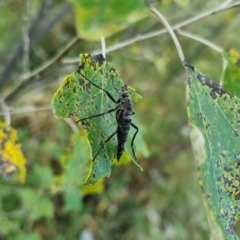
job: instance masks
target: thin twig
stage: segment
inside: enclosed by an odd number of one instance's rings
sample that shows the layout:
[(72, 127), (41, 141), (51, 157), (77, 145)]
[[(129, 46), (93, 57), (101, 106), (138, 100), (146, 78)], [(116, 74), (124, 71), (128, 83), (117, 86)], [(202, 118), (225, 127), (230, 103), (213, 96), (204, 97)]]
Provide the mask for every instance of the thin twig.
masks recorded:
[[(185, 20), (179, 23), (172, 26), (173, 31), (196, 22), (208, 17), (233, 8), (238, 7), (240, 6), (240, 1), (238, 1), (234, 3), (226, 6), (225, 3), (222, 7), (222, 4), (212, 9)], [(146, 34), (140, 35), (119, 43), (108, 47), (106, 49), (106, 53), (108, 53), (121, 49), (137, 42), (143, 41), (166, 33), (168, 32), (165, 28), (160, 30), (151, 32)], [(62, 63), (67, 64), (75, 64), (79, 62), (79, 58), (65, 58), (67, 59), (63, 59)], [(100, 49), (93, 52), (92, 53), (93, 55), (98, 54), (100, 54), (102, 50)]]
[(154, 13), (157, 16), (167, 29), (174, 43), (179, 56), (181, 62), (183, 67), (186, 69), (188, 69), (188, 65), (186, 61), (185, 57), (180, 44), (176, 36), (171, 27), (160, 12), (159, 12), (151, 5), (149, 5), (149, 7), (150, 11)]
[[(50, 13), (51, 12), (54, 1), (44, 0), (42, 1), (41, 2), (41, 7), (38, 13), (38, 14), (29, 29), (29, 33), (28, 33), (31, 40), (31, 43), (35, 42), (39, 40), (39, 36), (38, 32), (41, 32), (41, 36), (42, 36), (44, 31), (43, 22), (45, 22), (46, 18)], [(18, 46), (14, 54), (8, 63), (6, 63), (6, 66), (0, 76), (0, 89), (2, 89), (10, 78), (12, 74), (16, 69), (18, 64), (22, 59), (23, 53), (23, 42), (21, 42)]]
[[(31, 82), (37, 76), (45, 71), (54, 64), (57, 60), (61, 59), (64, 54), (60, 54), (55, 57), (52, 59), (47, 63), (41, 66), (37, 69), (27, 76), (23, 77), (23, 82), (18, 86), (10, 93), (5, 97), (1, 100), (4, 101), (10, 101), (13, 97), (14, 96), (16, 91), (25, 84), (27, 84)], [(238, 1), (233, 4), (227, 6), (224, 4), (223, 6), (221, 5), (215, 8), (203, 13), (197, 15), (193, 17), (181, 22), (177, 24), (172, 27), (174, 29), (178, 29), (184, 26), (186, 26), (202, 19), (218, 13), (232, 8), (240, 6), (240, 1)], [(141, 35), (115, 45), (106, 48), (106, 53), (107, 53), (123, 48), (139, 41), (141, 41), (154, 37), (158, 36), (167, 32), (166, 28), (161, 30), (148, 33), (148, 34)], [(66, 63), (78, 63), (80, 59), (76, 58), (73, 58), (75, 59), (65, 59), (61, 62)], [(101, 49), (94, 52), (93, 53), (93, 54), (97, 54), (101, 53)], [(79, 40), (77, 38), (72, 41), (73, 44)]]
[(218, 45), (198, 35), (193, 34), (182, 30), (178, 29), (178, 33), (182, 35), (190, 38), (202, 43), (207, 46), (213, 49), (221, 54), (222, 58), (222, 72), (220, 78), (220, 85), (224, 84), (223, 83), (223, 81), (224, 73), (228, 65), (228, 63), (225, 58), (223, 58), (222, 54), (224, 51), (224, 49)]
[(74, 133), (78, 133), (79, 131), (79, 130), (75, 122), (70, 118), (64, 118), (63, 120), (68, 124)]
[(224, 78), (225, 72), (228, 66), (228, 62), (224, 57), (222, 58), (223, 64), (222, 70), (219, 82), (220, 86), (222, 86), (224, 82)]
[[(1, 112), (0, 111), (0, 115), (4, 115), (5, 116), (5, 120), (6, 124), (10, 125), (11, 115), (16, 114), (27, 114), (42, 111), (47, 111), (51, 110), (52, 112), (52, 108), (49, 106), (41, 107), (29, 106), (21, 108), (11, 109), (7, 106), (4, 104), (3, 103), (2, 109), (5, 111)], [(64, 120), (70, 127), (74, 133), (78, 133), (79, 131), (79, 130), (76, 124), (72, 119), (68, 118), (64, 118)]]
[(202, 43), (207, 46), (213, 49), (218, 52), (220, 52), (220, 53), (224, 51), (224, 49), (216, 44), (210, 41), (209, 40), (198, 35), (193, 34), (189, 32), (181, 30), (182, 29), (178, 29), (177, 32), (182, 35), (186, 37), (190, 38)]
[(29, 29), (29, 15), (29, 2), (30, 1), (26, 0), (25, 5), (25, 12), (23, 16), (23, 69), (25, 74), (27, 74), (29, 71), (29, 52), (30, 46)]
[(220, 5), (221, 6), (223, 7), (228, 5), (234, 1), (235, 0), (227, 0)]
[(103, 57), (106, 59), (106, 45), (104, 36), (102, 34), (101, 38), (101, 42), (102, 52)]
[(2, 103), (1, 105), (3, 106), (1, 106), (3, 110), (3, 114), (1, 115), (4, 115), (4, 119), (6, 124), (9, 125), (11, 124), (11, 115), (9, 111), (9, 108), (6, 104)]
[[(26, 107), (18, 108), (9, 108), (8, 106), (7, 112), (12, 115), (17, 114), (26, 114), (42, 111), (48, 111), (52, 110), (51, 106), (43, 106), (39, 107), (33, 106), (24, 106)], [(5, 109), (4, 109), (5, 107), (4, 106), (1, 108), (5, 110), (1, 111), (0, 110), (0, 115), (5, 115), (6, 113)]]
[(12, 100), (19, 90), (25, 86), (30, 85), (28, 84), (36, 79), (34, 78), (40, 75), (49, 68), (57, 62), (65, 55), (66, 55), (68, 51), (72, 49), (79, 41), (79, 39), (80, 38), (76, 37), (64, 47), (57, 55), (41, 66), (27, 76), (24, 76), (24, 77), (21, 82), (17, 87), (1, 100), (1, 102), (8, 102)]

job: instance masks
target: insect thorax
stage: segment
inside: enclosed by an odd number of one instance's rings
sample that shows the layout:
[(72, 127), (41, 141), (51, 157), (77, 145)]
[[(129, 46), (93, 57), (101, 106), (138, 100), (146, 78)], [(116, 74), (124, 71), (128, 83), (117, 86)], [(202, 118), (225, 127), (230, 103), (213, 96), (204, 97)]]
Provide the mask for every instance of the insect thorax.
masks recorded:
[(124, 110), (133, 110), (133, 107), (132, 102), (130, 98), (128, 93), (127, 92), (123, 92), (123, 94), (122, 92), (120, 97), (119, 101), (120, 99), (119, 106), (119, 107), (123, 109)]

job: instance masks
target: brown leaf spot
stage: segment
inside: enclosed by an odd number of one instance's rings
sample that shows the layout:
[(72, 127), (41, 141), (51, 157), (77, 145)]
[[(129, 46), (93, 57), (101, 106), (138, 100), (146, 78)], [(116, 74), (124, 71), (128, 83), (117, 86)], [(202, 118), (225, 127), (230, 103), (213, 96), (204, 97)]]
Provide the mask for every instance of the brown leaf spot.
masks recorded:
[(235, 137), (239, 137), (239, 132), (235, 130), (234, 133)]

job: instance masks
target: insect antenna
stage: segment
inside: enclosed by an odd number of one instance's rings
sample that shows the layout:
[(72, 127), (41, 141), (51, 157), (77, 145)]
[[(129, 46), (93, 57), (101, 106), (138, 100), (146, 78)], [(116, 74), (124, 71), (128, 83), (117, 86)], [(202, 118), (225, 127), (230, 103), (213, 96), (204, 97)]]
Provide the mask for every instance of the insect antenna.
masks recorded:
[(113, 79), (112, 78), (112, 83), (113, 87), (115, 90), (119, 95), (121, 98), (122, 93), (126, 91), (127, 91), (127, 86), (125, 83), (122, 87), (121, 85), (121, 94), (116, 87), (115, 87)]
[(121, 94), (115, 86), (114, 83), (113, 79), (112, 78), (112, 83), (113, 87), (118, 94), (121, 95)]
[(82, 77), (88, 81), (93, 85), (107, 94), (107, 95), (113, 102), (117, 104), (118, 103), (108, 91), (102, 88), (93, 82), (85, 76), (79, 71), (79, 73)]

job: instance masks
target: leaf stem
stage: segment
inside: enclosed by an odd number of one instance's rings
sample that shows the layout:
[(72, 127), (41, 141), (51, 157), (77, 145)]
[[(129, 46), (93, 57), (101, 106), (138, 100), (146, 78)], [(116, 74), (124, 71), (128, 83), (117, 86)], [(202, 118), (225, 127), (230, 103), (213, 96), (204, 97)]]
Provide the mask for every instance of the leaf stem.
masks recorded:
[(159, 12), (151, 5), (149, 5), (149, 7), (150, 11), (154, 13), (160, 20), (164, 25), (168, 31), (174, 43), (176, 48), (181, 62), (183, 67), (186, 69), (188, 69), (188, 65), (186, 61), (185, 57), (180, 44), (174, 32), (169, 24), (160, 12)]
[[(198, 35), (193, 34), (189, 32), (178, 29), (178, 33), (184, 36), (195, 40), (202, 43), (216, 51), (220, 53), (221, 55), (222, 56), (222, 54), (224, 51), (224, 49), (218, 45)], [(224, 84), (223, 83), (223, 81), (224, 73), (228, 65), (228, 63), (224, 57), (222, 57), (222, 67), (222, 72), (220, 78), (220, 85)]]
[(104, 36), (102, 34), (101, 38), (101, 42), (102, 54), (105, 59), (106, 59), (106, 45)]
[(64, 118), (63, 120), (68, 124), (74, 133), (79, 133), (79, 130), (75, 122), (70, 118)]
[(202, 43), (207, 46), (211, 48), (220, 53), (224, 51), (224, 49), (216, 44), (212, 42), (207, 39), (195, 34), (185, 31), (181, 29), (178, 29), (177, 32), (182, 35), (186, 37), (190, 38)]

